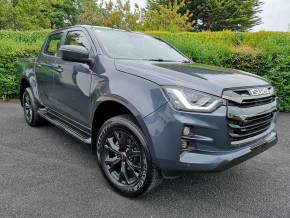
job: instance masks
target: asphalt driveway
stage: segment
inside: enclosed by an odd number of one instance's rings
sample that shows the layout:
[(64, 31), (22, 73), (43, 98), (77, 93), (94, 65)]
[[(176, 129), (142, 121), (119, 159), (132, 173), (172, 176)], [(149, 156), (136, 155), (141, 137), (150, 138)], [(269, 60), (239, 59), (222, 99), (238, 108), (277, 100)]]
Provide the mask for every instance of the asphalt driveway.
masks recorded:
[(137, 217), (235, 217), (290, 217), (290, 114), (281, 113), (279, 119), (279, 144), (260, 155), (240, 165), (221, 173), (207, 174), (194, 174), (186, 175), (178, 179), (165, 181), (159, 188), (152, 193), (137, 199), (127, 199), (115, 193), (106, 182), (97, 166), (96, 159), (91, 153), (89, 147), (82, 144), (73, 138), (51, 125), (33, 128), (26, 125), (19, 104), (0, 103), (0, 217)]

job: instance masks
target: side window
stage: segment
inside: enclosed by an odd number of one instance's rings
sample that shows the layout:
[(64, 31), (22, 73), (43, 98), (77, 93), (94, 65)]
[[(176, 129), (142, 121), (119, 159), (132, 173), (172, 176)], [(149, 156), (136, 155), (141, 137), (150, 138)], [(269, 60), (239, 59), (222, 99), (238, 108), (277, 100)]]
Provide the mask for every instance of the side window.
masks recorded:
[(58, 34), (51, 35), (49, 38), (44, 51), (45, 54), (53, 56), (58, 56), (59, 46), (60, 48), (60, 43), (62, 35), (62, 33), (56, 33)]
[(72, 31), (68, 33), (67, 36), (65, 43), (65, 45), (76, 45), (81, 46), (87, 48), (88, 51), (90, 51), (90, 44), (85, 34), (81, 31)]

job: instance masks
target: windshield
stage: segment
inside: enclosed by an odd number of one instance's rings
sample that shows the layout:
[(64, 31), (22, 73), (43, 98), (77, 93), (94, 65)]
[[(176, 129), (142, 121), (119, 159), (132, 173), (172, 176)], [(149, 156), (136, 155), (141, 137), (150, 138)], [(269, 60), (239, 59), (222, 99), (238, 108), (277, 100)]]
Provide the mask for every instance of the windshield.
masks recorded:
[(185, 62), (190, 61), (170, 46), (164, 42), (156, 38), (137, 33), (113, 30), (99, 29), (94, 29), (95, 33), (100, 40), (103, 47), (108, 55), (114, 58), (125, 59), (135, 59), (157, 61), (166, 61)]

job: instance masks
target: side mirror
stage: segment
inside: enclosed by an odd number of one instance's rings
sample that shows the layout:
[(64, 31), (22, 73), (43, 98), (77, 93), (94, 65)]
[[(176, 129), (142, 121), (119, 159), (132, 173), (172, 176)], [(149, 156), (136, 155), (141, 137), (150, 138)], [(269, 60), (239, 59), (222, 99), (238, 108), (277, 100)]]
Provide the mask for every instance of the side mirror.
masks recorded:
[(60, 57), (65, 60), (69, 61), (85, 63), (90, 63), (91, 61), (89, 57), (89, 52), (85, 47), (74, 45), (62, 45), (59, 50), (60, 52)]

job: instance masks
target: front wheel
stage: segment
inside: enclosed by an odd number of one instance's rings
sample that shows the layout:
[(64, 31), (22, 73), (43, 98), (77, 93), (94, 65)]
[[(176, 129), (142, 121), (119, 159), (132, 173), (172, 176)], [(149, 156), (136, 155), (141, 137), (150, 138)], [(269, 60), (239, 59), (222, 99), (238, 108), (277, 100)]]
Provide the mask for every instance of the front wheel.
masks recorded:
[(112, 187), (124, 196), (131, 197), (135, 197), (149, 191), (150, 190), (158, 185), (162, 179), (160, 172), (153, 164), (147, 144), (142, 132), (131, 117), (126, 115), (114, 117), (105, 122), (101, 128), (96, 145), (98, 161), (100, 167), (104, 175)]

